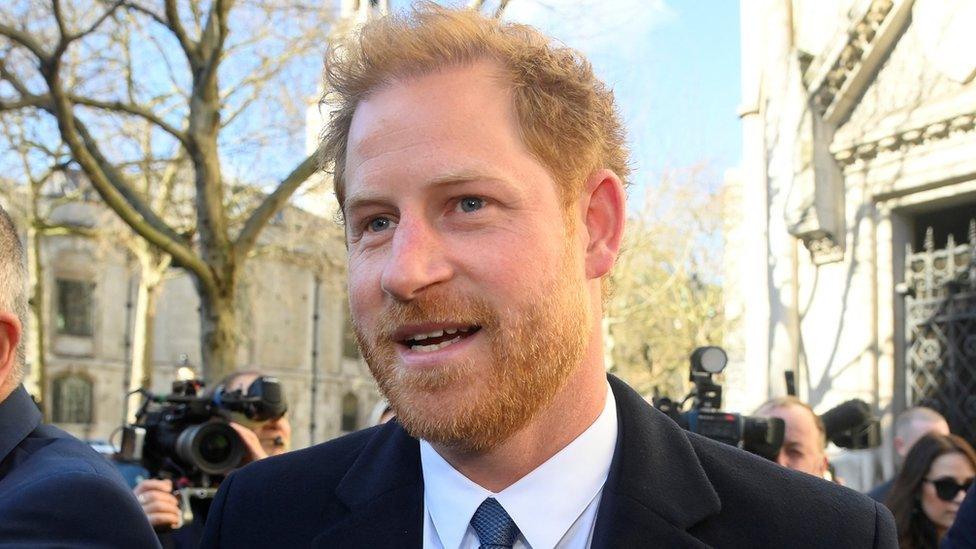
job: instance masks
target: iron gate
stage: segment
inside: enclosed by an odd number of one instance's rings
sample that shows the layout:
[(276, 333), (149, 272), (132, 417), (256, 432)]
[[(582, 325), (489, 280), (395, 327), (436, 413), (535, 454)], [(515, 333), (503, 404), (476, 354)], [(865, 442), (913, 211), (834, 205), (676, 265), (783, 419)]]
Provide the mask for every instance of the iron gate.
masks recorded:
[(972, 443), (976, 443), (976, 219), (970, 220), (968, 242), (957, 244), (950, 233), (945, 249), (935, 249), (932, 228), (927, 229), (923, 250), (913, 253), (910, 244), (906, 256), (905, 284), (907, 288), (905, 307), (907, 381), (909, 405), (929, 406), (945, 416), (953, 432), (962, 436)]

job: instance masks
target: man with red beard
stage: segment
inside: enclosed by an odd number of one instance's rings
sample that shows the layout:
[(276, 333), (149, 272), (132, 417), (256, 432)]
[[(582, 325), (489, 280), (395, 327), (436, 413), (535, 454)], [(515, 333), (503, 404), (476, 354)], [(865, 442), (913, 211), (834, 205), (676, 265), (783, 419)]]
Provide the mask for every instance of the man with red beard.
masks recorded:
[(685, 432), (604, 369), (601, 324), (605, 282), (620, 249), (625, 217), (625, 182), (629, 174), (623, 128), (609, 91), (582, 57), (527, 27), (482, 17), (475, 12), (422, 4), (409, 14), (374, 20), (332, 50), (326, 67), (332, 119), (322, 141), (323, 165), (330, 166), (347, 233), (350, 311), (365, 359), (396, 414), (396, 420), (319, 446), (258, 462), (232, 475), (222, 484), (207, 524), (203, 546), (444, 547), (587, 547), (818, 546), (851, 547), (894, 546), (891, 514), (866, 497)]

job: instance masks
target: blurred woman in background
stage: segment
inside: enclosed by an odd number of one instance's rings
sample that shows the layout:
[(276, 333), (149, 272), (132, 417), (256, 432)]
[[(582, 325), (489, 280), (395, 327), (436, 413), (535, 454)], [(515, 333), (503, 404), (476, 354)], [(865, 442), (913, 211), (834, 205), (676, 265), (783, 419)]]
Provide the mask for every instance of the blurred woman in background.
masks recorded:
[(976, 474), (976, 452), (963, 438), (953, 435), (930, 434), (920, 439), (909, 452), (885, 502), (893, 514), (896, 522), (899, 542), (901, 549), (918, 549), (937, 548), (942, 537), (954, 521), (960, 505)]

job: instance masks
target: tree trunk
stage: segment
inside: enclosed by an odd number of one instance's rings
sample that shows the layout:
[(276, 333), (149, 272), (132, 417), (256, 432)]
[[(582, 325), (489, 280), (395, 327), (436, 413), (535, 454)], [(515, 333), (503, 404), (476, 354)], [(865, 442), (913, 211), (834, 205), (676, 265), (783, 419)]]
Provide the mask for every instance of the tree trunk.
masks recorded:
[(46, 326), (44, 321), (45, 301), (44, 296), (45, 288), (41, 253), (42, 239), (42, 232), (36, 227), (37, 215), (35, 196), (31, 196), (32, 205), (27, 224), (28, 228), (29, 285), (31, 289), (30, 307), (35, 337), (30, 343), (29, 355), (33, 370), (33, 376), (37, 384), (34, 393), (40, 402), (43, 416), (43, 421), (47, 422), (50, 418), (50, 404), (47, 398), (47, 368), (45, 351), (46, 337)]
[(208, 385), (212, 385), (237, 369), (238, 337), (235, 292), (236, 283), (229, 288), (221, 288), (219, 295), (211, 295), (201, 292), (201, 328), (202, 362), (201, 369), (204, 379)]
[[(138, 285), (131, 354), (131, 366), (128, 384), (128, 392), (138, 391), (140, 388), (151, 389), (153, 372), (152, 367), (153, 335), (156, 316), (157, 299), (161, 281), (170, 261), (164, 260), (162, 265), (148, 265), (146, 261), (140, 261), (143, 265)], [(143, 400), (142, 394), (134, 393), (128, 397), (127, 410), (127, 421), (134, 422), (135, 416)]]

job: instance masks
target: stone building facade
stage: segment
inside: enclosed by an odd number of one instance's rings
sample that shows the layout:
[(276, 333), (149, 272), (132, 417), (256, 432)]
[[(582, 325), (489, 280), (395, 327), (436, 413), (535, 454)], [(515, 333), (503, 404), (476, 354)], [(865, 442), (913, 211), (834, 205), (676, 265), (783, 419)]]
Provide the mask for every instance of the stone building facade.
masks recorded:
[[(300, 448), (367, 426), (373, 410), (381, 400), (374, 382), (358, 352), (347, 317), (341, 233), (329, 222), (292, 207), (280, 214), (263, 233), (255, 255), (247, 261), (239, 292), (240, 338), (238, 368), (259, 370), (282, 380), (286, 392), (293, 431), (293, 447)], [(45, 311), (42, 320), (46, 328), (46, 408), (51, 422), (83, 439), (112, 440), (125, 417), (125, 395), (129, 382), (136, 295), (140, 273), (125, 247), (110, 239), (65, 235), (44, 237), (41, 246)], [(187, 367), (201, 373), (199, 299), (190, 277), (178, 269), (170, 270), (159, 291), (152, 343), (152, 392), (166, 395), (180, 367)], [(57, 223), (87, 227), (113, 222), (111, 215), (96, 202), (79, 201), (58, 207), (51, 215)], [(26, 387), (37, 395), (37, 372), (29, 360)], [(320, 261), (325, 254), (339, 255), (328, 262)], [(17, 205), (3, 204), (15, 213)]]
[[(879, 450), (844, 452), (834, 459), (851, 486), (861, 489), (894, 472), (890, 430), (893, 416), (914, 403), (933, 404), (954, 415), (953, 426), (965, 430), (976, 418), (976, 398), (960, 390), (948, 400), (936, 398), (953, 382), (967, 388), (976, 376), (976, 300), (960, 300), (976, 283), (975, 233), (970, 220), (976, 217), (976, 36), (970, 25), (976, 18), (976, 3), (964, 0), (745, 0), (741, 2), (743, 151), (740, 168), (727, 177), (730, 196), (727, 233), (726, 314), (736, 323), (727, 342), (731, 358), (726, 391), (729, 407), (750, 410), (768, 397), (785, 394), (784, 371), (796, 372), (799, 396), (822, 412), (847, 399), (861, 398), (881, 416), (885, 442)], [(963, 331), (946, 337), (920, 335), (919, 326), (934, 326), (945, 306), (955, 307), (953, 321)], [(912, 309), (921, 297), (923, 278), (942, 288), (941, 301), (923, 318)], [(917, 348), (936, 347), (926, 363)]]

